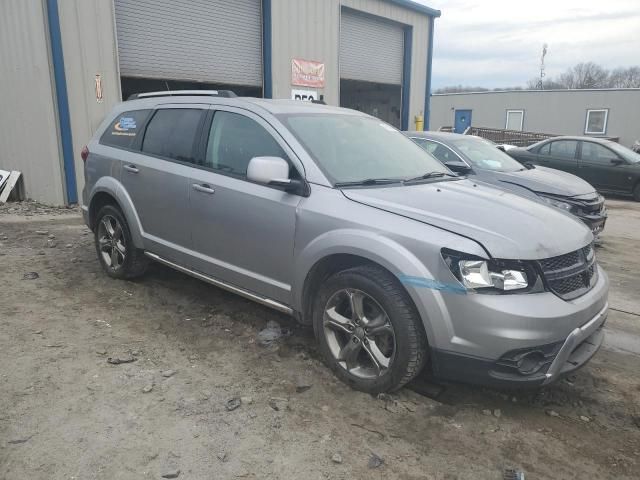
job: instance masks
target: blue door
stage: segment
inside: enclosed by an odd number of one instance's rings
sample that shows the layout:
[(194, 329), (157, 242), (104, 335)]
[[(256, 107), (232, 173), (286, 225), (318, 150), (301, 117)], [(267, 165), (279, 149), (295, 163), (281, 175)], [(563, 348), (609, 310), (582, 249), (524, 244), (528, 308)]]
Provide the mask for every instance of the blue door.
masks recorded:
[(471, 121), (472, 111), (470, 110), (455, 110), (455, 117), (454, 132), (461, 134), (471, 125)]

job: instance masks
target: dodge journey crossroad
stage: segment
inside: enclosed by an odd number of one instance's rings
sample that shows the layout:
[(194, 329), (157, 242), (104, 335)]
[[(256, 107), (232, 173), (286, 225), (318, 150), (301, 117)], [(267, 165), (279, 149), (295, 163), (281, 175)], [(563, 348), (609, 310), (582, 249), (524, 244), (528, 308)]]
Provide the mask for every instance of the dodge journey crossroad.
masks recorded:
[(584, 365), (601, 346), (607, 311), (608, 278), (596, 261), (592, 234), (584, 224), (555, 209), (504, 190), (458, 176), (394, 128), (377, 119), (355, 111), (304, 102), (237, 98), (226, 91), (146, 93), (116, 106), (81, 153), (85, 163), (84, 218), (94, 233), (98, 259), (109, 276), (125, 280), (142, 275), (148, 262), (155, 261), (295, 317), (301, 323), (312, 325), (324, 360), (342, 381), (371, 394), (400, 388), (425, 368), (438, 378), (506, 386), (540, 386)]

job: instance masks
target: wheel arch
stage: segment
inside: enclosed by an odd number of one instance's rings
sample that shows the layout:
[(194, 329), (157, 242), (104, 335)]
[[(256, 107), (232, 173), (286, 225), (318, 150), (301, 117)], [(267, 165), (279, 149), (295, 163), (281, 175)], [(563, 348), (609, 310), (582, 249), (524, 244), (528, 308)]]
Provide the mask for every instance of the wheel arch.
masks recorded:
[(375, 265), (390, 273), (408, 295), (421, 318), (429, 343), (433, 337), (434, 331), (431, 322), (436, 320), (441, 314), (439, 309), (427, 312), (424, 300), (428, 297), (433, 297), (428, 303), (432, 305), (442, 305), (438, 299), (440, 292), (413, 286), (402, 281), (403, 277), (419, 277), (434, 278), (426, 266), (414, 255), (395, 241), (372, 232), (347, 230), (339, 232), (334, 231), (323, 235), (307, 246), (299, 255), (296, 281), (293, 285), (301, 285), (293, 293), (295, 309), (299, 314), (299, 320), (305, 324), (310, 323), (314, 292), (323, 280), (334, 273), (360, 265)]
[(90, 197), (88, 209), (89, 226), (93, 230), (96, 224), (96, 218), (98, 213), (102, 207), (109, 204), (117, 206), (122, 212), (129, 227), (134, 245), (137, 248), (143, 249), (142, 229), (140, 221), (135, 208), (131, 199), (122, 186), (117, 180), (111, 177), (102, 177), (93, 188)]

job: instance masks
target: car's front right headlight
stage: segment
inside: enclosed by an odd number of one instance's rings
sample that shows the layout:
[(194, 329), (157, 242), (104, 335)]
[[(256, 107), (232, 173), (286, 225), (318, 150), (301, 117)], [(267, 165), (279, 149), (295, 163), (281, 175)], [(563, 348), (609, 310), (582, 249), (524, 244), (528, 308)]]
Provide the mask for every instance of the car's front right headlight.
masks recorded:
[(459, 252), (443, 249), (442, 254), (443, 258), (456, 278), (468, 289), (474, 290), (480, 293), (510, 293), (525, 292), (532, 293), (544, 290), (538, 274), (531, 262), (500, 260), (496, 259), (486, 260), (478, 258)]
[(480, 260), (460, 260), (458, 264), (461, 279), (464, 286), (468, 288), (486, 288), (491, 287), (506, 291), (522, 289), (529, 287), (526, 271), (511, 269), (490, 269), (488, 261)]

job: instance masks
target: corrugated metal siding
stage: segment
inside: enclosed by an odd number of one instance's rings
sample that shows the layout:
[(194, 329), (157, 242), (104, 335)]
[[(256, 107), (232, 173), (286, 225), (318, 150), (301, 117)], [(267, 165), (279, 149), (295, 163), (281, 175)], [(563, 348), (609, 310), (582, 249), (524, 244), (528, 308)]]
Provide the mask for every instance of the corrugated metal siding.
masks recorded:
[(291, 98), (291, 59), (296, 58), (324, 62), (326, 80), (324, 89), (318, 89), (319, 93), (323, 94), (327, 103), (335, 105), (339, 104), (339, 89), (338, 46), (340, 15), (340, 5), (338, 0), (272, 0), (272, 52), (273, 94), (274, 98)]
[(152, 78), (203, 81), (207, 82), (257, 86), (262, 86), (261, 0), (236, 0), (232, 2), (221, 0), (115, 0), (116, 21), (121, 75)]
[(344, 9), (341, 15), (340, 38), (340, 78), (347, 79), (389, 84), (402, 84), (404, 36), (403, 28), (397, 25), (365, 15), (355, 13), (351, 10)]
[(273, 32), (272, 43), (273, 67), (273, 98), (289, 98), (291, 93), (291, 58), (300, 58), (324, 62), (326, 67), (326, 84), (324, 89), (319, 89), (319, 93), (324, 94), (328, 104), (339, 105), (339, 39), (341, 5), (374, 15), (381, 16), (400, 23), (413, 26), (413, 39), (409, 120), (424, 110), (427, 64), (427, 53), (429, 42), (429, 18), (425, 15), (399, 6), (388, 1), (376, 0), (271, 0)]
[[(72, 132), (73, 149), (79, 200), (84, 183), (83, 164), (80, 154), (81, 149), (89, 140), (105, 116), (121, 98), (118, 68), (113, 3), (102, 0), (65, 0), (59, 2), (59, 14), (64, 56)], [(103, 98), (102, 102), (97, 102), (95, 87), (95, 74), (101, 75)]]
[(46, 11), (42, 0), (1, 0), (0, 5), (0, 103), (2, 110), (0, 117), (0, 168), (7, 170), (20, 170), (23, 174), (28, 197), (50, 204), (59, 205), (64, 203), (64, 195), (56, 109), (54, 105), (54, 85), (50, 68), (48, 31), (46, 27)]

